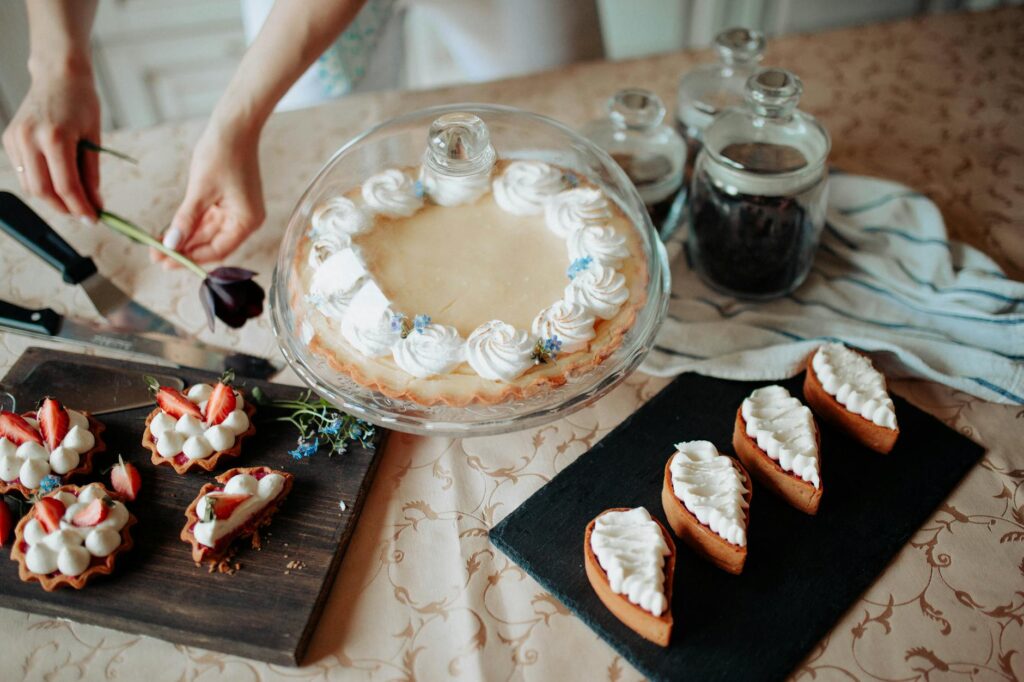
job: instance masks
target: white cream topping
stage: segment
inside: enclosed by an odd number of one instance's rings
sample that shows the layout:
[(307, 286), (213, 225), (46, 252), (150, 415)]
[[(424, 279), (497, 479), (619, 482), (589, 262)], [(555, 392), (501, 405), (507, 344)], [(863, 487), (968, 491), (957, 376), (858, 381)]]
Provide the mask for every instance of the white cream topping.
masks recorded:
[(215, 453), (230, 449), (234, 444), (237, 437), (249, 429), (250, 421), (244, 409), (245, 403), (240, 393), (235, 391), (236, 407), (219, 425), (211, 425), (205, 419), (206, 404), (213, 391), (213, 386), (206, 384), (195, 384), (188, 389), (185, 394), (189, 401), (199, 406), (204, 417), (202, 421), (191, 415), (186, 414), (177, 419), (161, 409), (152, 419), (149, 426), (158, 454), (165, 458), (173, 459), (179, 454), (184, 454), (189, 460), (204, 459)]
[(629, 257), (629, 251), (626, 245), (626, 238), (618, 233), (610, 226), (603, 227), (585, 227), (574, 231), (567, 237), (567, 245), (570, 262), (581, 258), (590, 257), (594, 262), (610, 267), (617, 268), (625, 258)]
[(227, 494), (247, 494), (252, 496), (237, 506), (228, 518), (204, 521), (209, 495), (204, 495), (197, 504), (196, 515), (200, 520), (193, 528), (192, 532), (197, 541), (208, 547), (214, 547), (219, 539), (234, 531), (278, 496), (283, 488), (285, 480), (281, 475), (274, 473), (267, 474), (258, 480), (252, 475), (244, 473), (234, 476), (226, 482), (222, 493)]
[(820, 347), (812, 358), (812, 369), (825, 390), (851, 412), (858, 415), (879, 426), (895, 430), (897, 425), (894, 405), (887, 391), (885, 377), (875, 369), (869, 359), (839, 343), (832, 343)]
[(329, 199), (320, 205), (313, 213), (312, 221), (313, 236), (317, 239), (333, 237), (349, 237), (364, 231), (371, 226), (372, 222), (371, 216), (345, 196), (337, 196)]
[(342, 320), (341, 331), (345, 340), (362, 353), (372, 358), (390, 354), (393, 348), (401, 339), (401, 331), (395, 327), (389, 301), (374, 281), (367, 280), (352, 299), (348, 312)]
[(436, 324), (428, 324), (420, 330), (413, 331), (394, 345), (392, 352), (396, 364), (404, 371), (418, 378), (424, 378), (445, 373), (454, 368), (465, 360), (465, 343), (454, 327)]
[(78, 576), (88, 568), (93, 557), (106, 557), (121, 545), (121, 531), (129, 518), (129, 512), (121, 502), (112, 499), (107, 518), (95, 526), (87, 527), (76, 527), (72, 522), (73, 517), (95, 499), (102, 499), (106, 494), (99, 485), (94, 484), (82, 488), (77, 497), (72, 493), (63, 491), (54, 495), (66, 505), (66, 510), (56, 529), (48, 534), (36, 518), (30, 518), (24, 529), (24, 538), (28, 548), (26, 552), (26, 567), (33, 573), (45, 576), (56, 571), (69, 576)]
[(367, 275), (367, 271), (360, 256), (352, 248), (345, 248), (333, 254), (318, 267), (314, 273), (310, 287), (311, 300), (324, 315), (338, 319), (343, 316), (359, 286)]
[(720, 454), (716, 447), (708, 441), (690, 441), (676, 444), (677, 451), (669, 466), (674, 494), (699, 521), (728, 542), (741, 547), (746, 545), (746, 482), (730, 457)]
[(466, 357), (469, 364), (481, 377), (492, 380), (511, 381), (517, 377), (534, 364), (532, 357), (534, 342), (527, 333), (501, 321), (495, 320), (483, 324), (471, 333), (466, 343)]
[(425, 190), (434, 202), (442, 206), (453, 206), (472, 203), (481, 197), (490, 187), (490, 170), (464, 176), (457, 176), (437, 174), (426, 167), (422, 167), (421, 177)]
[[(69, 417), (69, 430), (57, 448), (50, 451), (46, 445), (28, 441), (19, 446), (0, 436), (0, 479), (7, 483), (19, 481), (28, 488), (37, 488), (41, 483), (43, 478), (50, 474), (63, 475), (80, 465), (81, 455), (95, 447), (95, 437), (89, 429), (89, 422), (85, 415), (74, 410), (66, 410)], [(38, 433), (38, 421), (26, 419)]]
[(606, 512), (597, 518), (591, 536), (591, 548), (607, 576), (611, 588), (614, 593), (626, 596), (628, 600), (656, 616), (660, 616), (668, 606), (664, 588), (664, 573), (665, 557), (671, 553), (660, 528), (643, 506), (625, 511)]
[(532, 323), (532, 332), (534, 336), (543, 339), (557, 337), (561, 344), (560, 353), (569, 353), (585, 350), (595, 335), (594, 326), (596, 317), (581, 305), (564, 300), (560, 300), (539, 313)]
[(544, 210), (546, 201), (562, 190), (564, 184), (560, 170), (543, 162), (535, 161), (516, 161), (508, 165), (504, 173), (492, 182), (494, 200), (501, 209), (517, 215), (540, 215)]
[(600, 227), (605, 225), (611, 217), (607, 201), (601, 191), (593, 188), (575, 188), (558, 193), (547, 202), (544, 208), (546, 227), (558, 237), (565, 239), (577, 231), (589, 227)]
[(364, 202), (374, 212), (393, 218), (410, 216), (417, 212), (423, 205), (423, 200), (417, 191), (416, 186), (412, 179), (399, 169), (390, 169), (370, 177), (363, 183), (361, 191)]
[(567, 302), (579, 304), (601, 319), (609, 319), (615, 316), (629, 297), (629, 293), (625, 277), (613, 268), (594, 263), (573, 278), (565, 289), (564, 298)]
[(775, 385), (757, 389), (742, 402), (741, 411), (748, 436), (757, 442), (758, 447), (785, 470), (810, 483), (816, 488), (820, 488), (819, 473), (819, 455), (817, 443), (817, 429), (810, 409), (781, 386)]

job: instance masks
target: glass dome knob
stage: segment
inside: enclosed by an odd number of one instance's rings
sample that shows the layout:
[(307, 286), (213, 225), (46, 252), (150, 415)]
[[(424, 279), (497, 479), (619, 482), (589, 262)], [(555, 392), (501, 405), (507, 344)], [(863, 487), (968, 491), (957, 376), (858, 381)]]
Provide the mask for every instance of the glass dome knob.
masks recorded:
[(754, 62), (761, 61), (765, 47), (765, 38), (763, 32), (742, 28), (729, 28), (717, 34), (714, 41), (714, 47), (721, 61), (728, 64)]
[(749, 78), (746, 85), (747, 91), (746, 98), (753, 109), (758, 115), (775, 118), (788, 118), (796, 108), (803, 90), (802, 82), (795, 74), (787, 70), (778, 68), (765, 68), (757, 71)]
[(442, 175), (464, 176), (490, 171), (496, 159), (496, 153), (490, 141), (489, 131), (485, 123), (476, 115), (465, 113), (450, 113), (433, 120), (428, 133), (428, 146), (424, 161), (431, 170)]
[(648, 90), (631, 88), (618, 91), (609, 99), (606, 106), (609, 117), (616, 126), (634, 129), (648, 129), (660, 125), (665, 115), (666, 111), (661, 99), (653, 92)]

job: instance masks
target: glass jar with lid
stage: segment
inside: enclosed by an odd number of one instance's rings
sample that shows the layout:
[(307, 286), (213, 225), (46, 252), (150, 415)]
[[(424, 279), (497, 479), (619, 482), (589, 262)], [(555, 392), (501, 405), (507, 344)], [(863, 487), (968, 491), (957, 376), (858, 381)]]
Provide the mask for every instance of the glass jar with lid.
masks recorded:
[(686, 148), (682, 138), (672, 127), (664, 124), (666, 110), (661, 99), (649, 90), (630, 88), (617, 91), (606, 103), (607, 117), (593, 121), (583, 127), (582, 133), (606, 150), (625, 172), (639, 192), (656, 228), (664, 239), (674, 230), (680, 218), (681, 206), (673, 206), (683, 182), (683, 174), (686, 161)]
[(678, 88), (676, 117), (678, 129), (688, 146), (689, 172), (699, 152), (704, 131), (718, 112), (743, 103), (746, 82), (761, 61), (765, 47), (765, 37), (761, 32), (743, 28), (729, 28), (717, 34), (713, 44), (720, 62), (698, 67), (682, 76)]
[(719, 114), (704, 134), (704, 145), (695, 164), (686, 212), (688, 225), (687, 246), (693, 267), (707, 284), (727, 294), (750, 299), (769, 299), (788, 294), (802, 283), (810, 269), (825, 221), (828, 181), (826, 164), (831, 142), (827, 132), (816, 119), (796, 108), (803, 88), (799, 78), (787, 70), (770, 68), (757, 71), (747, 82), (745, 106), (731, 108)]

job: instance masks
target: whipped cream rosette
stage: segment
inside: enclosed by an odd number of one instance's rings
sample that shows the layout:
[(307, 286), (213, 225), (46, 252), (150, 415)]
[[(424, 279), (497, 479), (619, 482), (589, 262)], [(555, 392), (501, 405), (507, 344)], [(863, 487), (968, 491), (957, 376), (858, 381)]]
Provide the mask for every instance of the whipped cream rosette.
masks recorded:
[(546, 202), (544, 210), (546, 225), (556, 236), (565, 239), (570, 237), (575, 232), (584, 228), (606, 226), (611, 217), (608, 203), (600, 189), (576, 188), (557, 193)]
[(544, 212), (546, 202), (564, 188), (564, 182), (561, 171), (554, 167), (540, 161), (517, 161), (510, 164), (504, 173), (493, 181), (494, 201), (505, 211), (518, 215), (538, 215)]
[(362, 196), (366, 207), (373, 212), (392, 218), (407, 217), (417, 212), (424, 205), (421, 191), (417, 189), (416, 183), (402, 171), (397, 169), (391, 169), (368, 178), (362, 185)]

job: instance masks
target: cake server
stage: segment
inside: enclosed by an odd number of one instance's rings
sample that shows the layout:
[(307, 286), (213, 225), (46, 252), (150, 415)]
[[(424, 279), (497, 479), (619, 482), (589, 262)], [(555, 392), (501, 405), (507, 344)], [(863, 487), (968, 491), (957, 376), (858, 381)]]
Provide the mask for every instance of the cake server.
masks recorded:
[(14, 194), (4, 191), (0, 195), (0, 228), (58, 271), (67, 283), (80, 286), (88, 296), (98, 312), (119, 332), (157, 332), (161, 334), (188, 338), (188, 334), (179, 330), (169, 322), (136, 302), (99, 273), (92, 259), (79, 254), (37, 214)]
[(109, 350), (143, 356), (176, 366), (186, 367), (221, 373), (230, 368), (238, 375), (258, 379), (268, 379), (279, 371), (279, 367), (265, 358), (214, 348), (196, 341), (157, 333), (133, 334), (107, 328), (92, 323), (63, 316), (49, 308), (31, 309), (0, 300), (0, 329), (35, 337), (102, 348)]

